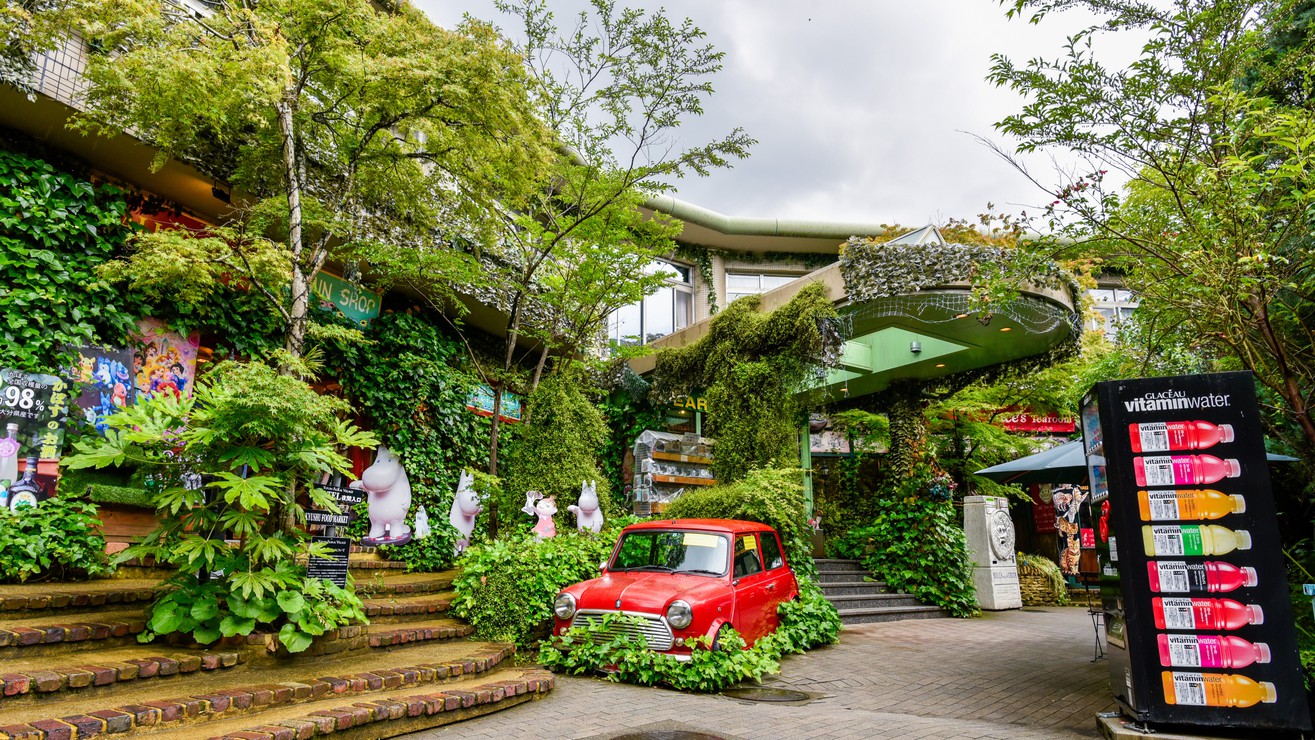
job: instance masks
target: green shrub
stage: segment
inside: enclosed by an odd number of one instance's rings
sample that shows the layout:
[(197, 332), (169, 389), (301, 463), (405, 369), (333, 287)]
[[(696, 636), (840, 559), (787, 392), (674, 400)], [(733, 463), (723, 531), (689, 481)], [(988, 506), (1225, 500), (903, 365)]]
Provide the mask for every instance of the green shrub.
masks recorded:
[(1055, 604), (1062, 605), (1068, 604), (1068, 586), (1063, 574), (1056, 563), (1048, 558), (1019, 552), (1017, 556), (1017, 563), (1020, 568), (1029, 567), (1041, 572), (1047, 578), (1051, 591), (1051, 596)]
[(751, 471), (740, 481), (687, 491), (671, 503), (663, 512), (663, 518), (709, 518), (742, 520), (762, 523), (772, 527), (780, 534), (790, 565), (801, 580), (815, 578), (816, 568), (811, 555), (811, 531), (806, 522), (802, 471), (795, 469), (760, 469)]
[(105, 553), (105, 541), (99, 533), (101, 522), (96, 518), (97, 506), (72, 496), (66, 495), (49, 499), (34, 507), (23, 507), (13, 512), (0, 506), (0, 581), (9, 582), (51, 579), (64, 580), (76, 577), (97, 577), (112, 571)]
[(568, 585), (599, 576), (599, 564), (609, 557), (615, 543), (617, 530), (609, 526), (601, 535), (588, 535), (565, 529), (556, 537), (539, 541), (528, 535), (517, 534), (472, 547), (462, 558), (463, 573), (454, 583), (456, 598), (453, 603), (453, 613), (471, 622), (477, 638), (484, 640), (513, 642), (520, 647), (528, 646), (551, 630), (552, 604), (558, 593)]
[(802, 581), (799, 600), (781, 603), (778, 609), (780, 623), (777, 631), (758, 640), (751, 648), (744, 649), (744, 640), (732, 629), (721, 636), (721, 650), (711, 650), (709, 637), (701, 637), (688, 662), (648, 650), (642, 640), (610, 632), (611, 623), (627, 617), (608, 614), (595, 625), (573, 628), (564, 635), (554, 637), (540, 647), (539, 662), (551, 669), (572, 674), (591, 672), (609, 668), (607, 679), (642, 685), (665, 685), (680, 690), (715, 692), (744, 680), (757, 680), (765, 675), (778, 672), (783, 655), (802, 652), (813, 647), (837, 642), (840, 625), (839, 616), (816, 586)]

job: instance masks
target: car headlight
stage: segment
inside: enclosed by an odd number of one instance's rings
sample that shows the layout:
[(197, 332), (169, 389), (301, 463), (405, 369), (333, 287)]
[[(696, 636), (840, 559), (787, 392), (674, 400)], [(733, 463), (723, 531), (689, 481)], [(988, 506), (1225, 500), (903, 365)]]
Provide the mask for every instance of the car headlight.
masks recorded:
[(666, 611), (666, 617), (669, 625), (674, 628), (679, 629), (683, 629), (689, 626), (692, 622), (693, 616), (692, 609), (689, 604), (681, 600), (671, 602)]
[(558, 595), (554, 602), (553, 610), (558, 619), (567, 620), (575, 615), (577, 608), (576, 599), (569, 593), (564, 592)]

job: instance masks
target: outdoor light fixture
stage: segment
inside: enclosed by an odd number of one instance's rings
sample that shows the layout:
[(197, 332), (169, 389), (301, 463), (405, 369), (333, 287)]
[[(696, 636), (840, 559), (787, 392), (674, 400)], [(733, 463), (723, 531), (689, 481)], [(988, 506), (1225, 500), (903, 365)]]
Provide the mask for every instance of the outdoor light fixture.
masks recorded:
[(920, 353), (922, 349), (920, 342), (916, 341), (911, 341), (909, 348), (910, 352), (916, 354)]
[(1012, 331), (1012, 327), (1003, 327), (998, 331), (1003, 332), (1007, 332)]
[(216, 180), (212, 185), (212, 196), (218, 200), (225, 203), (231, 203), (231, 186), (221, 181)]
[(942, 368), (946, 367), (946, 364), (942, 363), (939, 363), (934, 366), (937, 368)]
[(962, 313), (955, 316), (955, 319), (958, 319), (967, 318), (969, 314), (965, 313)]

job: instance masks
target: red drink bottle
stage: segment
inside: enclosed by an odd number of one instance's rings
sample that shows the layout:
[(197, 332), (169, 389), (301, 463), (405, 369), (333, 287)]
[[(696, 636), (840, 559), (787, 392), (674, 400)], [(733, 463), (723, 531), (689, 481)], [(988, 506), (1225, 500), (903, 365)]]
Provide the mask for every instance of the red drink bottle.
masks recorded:
[(1217, 425), (1203, 421), (1189, 421), (1185, 422), (1162, 422), (1129, 424), (1130, 441), (1134, 452), (1141, 453), (1204, 449), (1216, 444), (1233, 442), (1235, 438), (1234, 428), (1228, 424)]
[(1259, 581), (1257, 571), (1251, 567), (1240, 567), (1227, 562), (1209, 561), (1202, 563), (1190, 563), (1178, 560), (1150, 560), (1147, 564), (1150, 587), (1153, 592), (1170, 593), (1205, 592), (1228, 592), (1243, 587), (1255, 587)]
[(1176, 455), (1133, 458), (1137, 486), (1172, 486), (1197, 485), (1213, 483), (1227, 477), (1231, 478), (1240, 476), (1240, 462), (1234, 458), (1222, 459), (1209, 455)]
[(1253, 643), (1237, 636), (1210, 635), (1159, 634), (1157, 639), (1161, 664), (1166, 667), (1217, 668), (1240, 668), (1256, 663), (1269, 663), (1272, 657), (1270, 647), (1265, 643)]
[(1259, 605), (1242, 603), (1229, 599), (1154, 597), (1151, 602), (1156, 628), (1160, 629), (1197, 631), (1202, 630), (1233, 630), (1247, 625), (1263, 623), (1263, 611)]

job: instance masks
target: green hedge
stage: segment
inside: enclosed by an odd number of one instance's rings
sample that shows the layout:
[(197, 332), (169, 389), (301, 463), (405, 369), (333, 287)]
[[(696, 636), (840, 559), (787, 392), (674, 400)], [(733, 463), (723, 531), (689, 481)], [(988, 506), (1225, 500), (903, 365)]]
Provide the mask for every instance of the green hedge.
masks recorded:
[(0, 582), (24, 582), (51, 578), (61, 580), (104, 575), (112, 571), (105, 553), (105, 541), (98, 533), (101, 525), (95, 505), (72, 496), (60, 496), (43, 501), (37, 507), (23, 507), (13, 511), (0, 506)]

